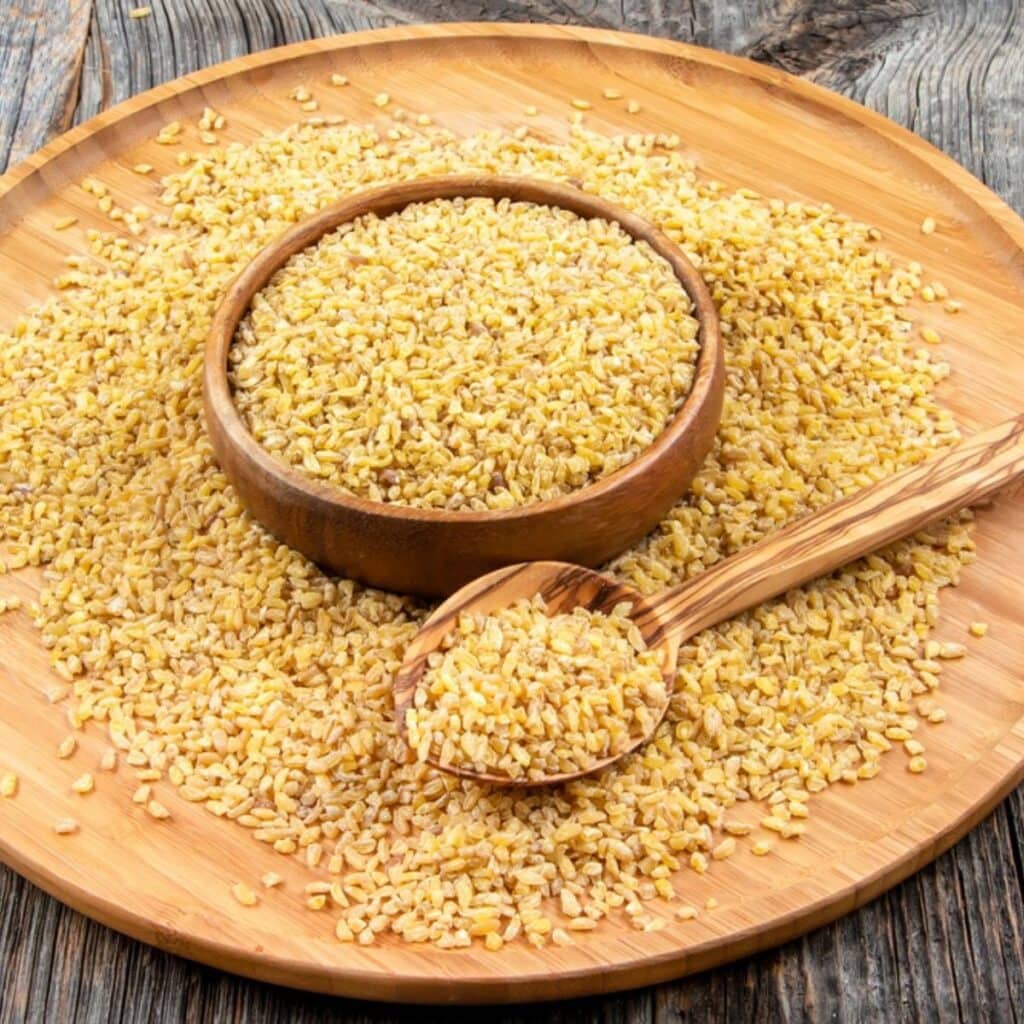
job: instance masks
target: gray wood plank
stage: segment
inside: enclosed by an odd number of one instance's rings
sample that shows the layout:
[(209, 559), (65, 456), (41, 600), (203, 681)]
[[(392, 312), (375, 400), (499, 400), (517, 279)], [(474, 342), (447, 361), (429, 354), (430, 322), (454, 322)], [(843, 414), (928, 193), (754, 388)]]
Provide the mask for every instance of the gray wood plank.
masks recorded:
[(19, 0), (6, 8), (0, 33), (0, 170), (39, 148), (46, 140), (69, 126), (76, 105), (82, 52), (90, 17), (91, 0)]
[(854, 67), (840, 56), (812, 72), (810, 77), (888, 116), (926, 138), (988, 184), (1019, 212), (1024, 211), (1024, 179), (1021, 174), (1024, 145), (1022, 106), (1024, 102), (1024, 62), (1021, 57), (1024, 34), (1024, 6), (1017, 0), (986, 0), (981, 4), (964, 0), (945, 0), (941, 3), (917, 4), (922, 13), (900, 19), (886, 43), (876, 49), (863, 67)]
[[(128, 17), (130, 0), (21, 0), (12, 17), (0, 21), (0, 166), (37, 146), (47, 135), (152, 85), (219, 60), (312, 36), (425, 20), (528, 20), (584, 23), (662, 35), (745, 54), (811, 78), (882, 112), (926, 137), (977, 174), (1018, 210), (1023, 210), (1024, 11), (1019, 0), (604, 0), (379, 0), (152, 0), (153, 17), (136, 22)], [(1018, 1021), (1024, 1007), (1024, 793), (1022, 788), (946, 856), (861, 911), (784, 947), (704, 975), (638, 992), (556, 1005), (486, 1011), (495, 1024), (600, 1021), (610, 1024), (733, 1021)], [(239, 1021), (466, 1022), (483, 1019), (478, 1009), (426, 1010), (328, 999), (234, 978), (138, 944), (82, 918), (0, 867), (0, 1024), (28, 1021), (143, 1022)]]

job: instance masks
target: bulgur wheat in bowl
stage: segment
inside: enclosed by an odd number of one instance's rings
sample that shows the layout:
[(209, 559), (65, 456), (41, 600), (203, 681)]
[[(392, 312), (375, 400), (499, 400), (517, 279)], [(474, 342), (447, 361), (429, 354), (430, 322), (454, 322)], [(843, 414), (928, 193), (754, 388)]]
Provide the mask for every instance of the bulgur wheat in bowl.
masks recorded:
[(344, 224), (289, 260), (254, 297), (228, 355), (232, 392), (243, 421), (256, 440), (277, 458), (319, 480), (372, 501), (430, 509), (498, 511), (567, 495), (625, 466), (656, 440), (690, 391), (699, 347), (691, 301), (666, 260), (612, 222), (549, 206), (481, 196), (414, 203), (384, 218), (371, 213)]
[(724, 370), (717, 316), (703, 280), (680, 248), (648, 220), (598, 196), (549, 180), (497, 175), (458, 175), (419, 179), (356, 193), (306, 219), (265, 248), (230, 287), (212, 323), (205, 367), (206, 413), (216, 455), (248, 507), (276, 535), (322, 565), (383, 588), (438, 596), (501, 565), (527, 558), (558, 557), (594, 565), (620, 552), (650, 529), (686, 488), (710, 447), (721, 409)]

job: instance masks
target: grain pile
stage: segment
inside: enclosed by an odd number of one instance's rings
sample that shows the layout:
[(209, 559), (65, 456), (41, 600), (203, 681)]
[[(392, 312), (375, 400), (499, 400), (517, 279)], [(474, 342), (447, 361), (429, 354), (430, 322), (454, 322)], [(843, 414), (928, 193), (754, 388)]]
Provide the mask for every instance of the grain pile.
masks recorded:
[(501, 509), (558, 497), (622, 468), (655, 440), (690, 390), (699, 346), (690, 301), (668, 263), (644, 242), (636, 242), (616, 224), (541, 205), (480, 197), (416, 203), (383, 219), (371, 214), (340, 227), (288, 262), (255, 297), (230, 349), (230, 377), (241, 418), (258, 441), (283, 462), (369, 500), (432, 508)]
[(550, 613), (539, 594), (532, 599), (523, 598), (488, 615), (464, 613), (428, 659), (424, 676), (406, 716), (407, 740), (421, 762), (433, 756), (437, 763), (518, 780), (530, 780), (591, 770), (596, 763), (617, 755), (653, 729), (667, 696), (658, 653), (647, 648), (638, 628), (629, 617), (629, 602), (605, 613), (579, 608), (567, 613)]
[[(654, 740), (611, 770), (550, 792), (499, 792), (394, 760), (401, 750), (392, 713), (390, 682), (423, 611), (411, 602), (327, 577), (251, 522), (214, 462), (201, 419), (200, 370), (205, 335), (224, 284), (275, 234), (346, 191), (419, 175), (487, 171), (570, 179), (652, 219), (696, 258), (721, 313), (729, 368), (723, 426), (693, 490), (647, 539), (612, 564), (617, 577), (647, 592), (681, 580), (796, 517), (925, 457), (956, 434), (932, 392), (947, 368), (917, 344), (905, 305), (924, 285), (919, 267), (895, 267), (870, 229), (829, 209), (763, 198), (701, 180), (667, 137), (606, 138), (576, 127), (563, 143), (486, 133), (459, 140), (442, 132), (321, 124), (203, 154), (164, 184), (161, 216), (150, 218), (140, 239), (91, 235), (92, 256), (71, 261), (59, 300), (29, 313), (0, 343), (0, 517), (12, 565), (48, 566), (37, 620), (58, 672), (74, 684), (72, 719), (104, 728), (125, 762), (274, 847), (328, 874), (328, 909), (339, 939), (368, 943), (384, 933), (456, 948), (480, 939), (492, 950), (519, 936), (540, 946), (624, 912), (641, 930), (663, 927), (687, 885), (686, 866), (701, 872), (747, 830), (729, 818), (736, 802), (765, 799), (771, 839), (800, 834), (816, 793), (834, 782), (867, 779), (880, 771), (882, 751), (926, 736), (943, 712), (934, 699), (943, 660), (927, 646), (941, 588), (956, 578), (972, 547), (964, 522), (936, 528), (692, 639), (681, 651), (677, 692)], [(770, 850), (763, 831), (747, 840)]]

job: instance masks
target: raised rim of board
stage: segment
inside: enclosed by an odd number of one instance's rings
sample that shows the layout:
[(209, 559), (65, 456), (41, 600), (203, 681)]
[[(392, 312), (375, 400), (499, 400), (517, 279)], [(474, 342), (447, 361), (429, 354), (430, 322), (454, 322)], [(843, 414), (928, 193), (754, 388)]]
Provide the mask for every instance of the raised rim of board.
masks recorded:
[[(395, 975), (383, 955), (375, 969), (338, 962), (330, 965), (274, 955), (262, 947), (247, 950), (209, 938), (198, 938), (134, 912), (129, 901), (105, 897), (75, 884), (20, 852), (19, 847), (0, 837), (0, 857), (23, 876), (72, 908), (135, 938), (180, 955), (257, 979), (329, 993), (395, 1001), (490, 1003), (541, 1000), (611, 992), (703, 970), (775, 946), (856, 909), (930, 862), (983, 819), (1024, 777), (1024, 717), (1013, 724), (988, 755), (1001, 763), (994, 782), (964, 805), (951, 787), (943, 801), (949, 815), (944, 826), (856, 881), (773, 918), (767, 925), (752, 926), (666, 953), (643, 954), (615, 963), (505, 976), (484, 972), (451, 974), (439, 968), (439, 957), (459, 957), (458, 952), (423, 955), (423, 973)], [(929, 143), (889, 119), (827, 89), (773, 68), (693, 45), (631, 33), (572, 26), (475, 22), (403, 26), (316, 39), (236, 58), (165, 83), (121, 103), (56, 138), (0, 177), (0, 201), (36, 179), (47, 192), (46, 172), (65, 153), (101, 131), (170, 99), (234, 76), (311, 55), (372, 46), (463, 38), (486, 40), (532, 39), (596, 45), (677, 58), (760, 82), (780, 95), (857, 124), (899, 148), (904, 158), (920, 162), (980, 209), (986, 219), (1018, 249), (1024, 249), (1024, 222), (978, 179)], [(1015, 267), (1024, 276), (1024, 253)], [(13, 222), (0, 222), (3, 231)]]

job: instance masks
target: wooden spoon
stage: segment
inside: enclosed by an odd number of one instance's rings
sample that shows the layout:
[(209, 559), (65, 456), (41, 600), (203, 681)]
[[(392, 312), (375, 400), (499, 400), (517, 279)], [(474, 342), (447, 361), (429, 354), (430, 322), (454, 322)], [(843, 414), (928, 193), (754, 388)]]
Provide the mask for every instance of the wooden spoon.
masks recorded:
[[(630, 613), (649, 647), (661, 650), (668, 695), (655, 724), (664, 717), (674, 686), (678, 649), (690, 637), (786, 591), (825, 574), (973, 503), (978, 503), (1024, 475), (1024, 414), (977, 434), (949, 450), (795, 522), (680, 585), (657, 595), (646, 596), (600, 573), (579, 566), (549, 561), (525, 563), (500, 569), (466, 585), (436, 609), (411, 643), (394, 685), (396, 713), (402, 733), (430, 652), (434, 651), (462, 613), (489, 614), (522, 598), (540, 594), (553, 614), (579, 607), (608, 612), (619, 602), (634, 601)], [(651, 734), (638, 736), (626, 749), (592, 764), (589, 769), (525, 781), (429, 761), (434, 766), (461, 776), (503, 786), (534, 786), (561, 783), (602, 769), (642, 745)]]

